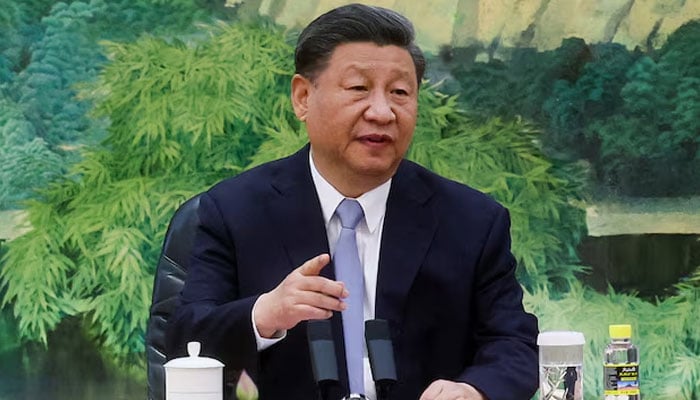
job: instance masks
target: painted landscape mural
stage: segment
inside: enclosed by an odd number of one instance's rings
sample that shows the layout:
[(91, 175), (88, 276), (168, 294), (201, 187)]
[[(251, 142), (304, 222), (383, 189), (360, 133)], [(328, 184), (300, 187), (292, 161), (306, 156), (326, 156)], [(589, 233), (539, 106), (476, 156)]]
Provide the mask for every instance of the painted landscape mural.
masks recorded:
[[(177, 206), (214, 183), (266, 161), (291, 153), (305, 144), (305, 133), (292, 112), (288, 94), (293, 65), (293, 46), (300, 27), (320, 13), (345, 1), (121, 0), (0, 0), (0, 347), (0, 399), (146, 399), (144, 338), (156, 264), (167, 225)], [(631, 323), (640, 354), (643, 399), (700, 400), (700, 3), (695, 0), (467, 0), (365, 2), (397, 9), (413, 20), (430, 63), (421, 92), (418, 127), (408, 157), (441, 174), (487, 192), (511, 210), (513, 248), (527, 308), (538, 316), (541, 330), (577, 330), (585, 334), (584, 385), (586, 399), (602, 398), (602, 352), (608, 341), (608, 323)]]

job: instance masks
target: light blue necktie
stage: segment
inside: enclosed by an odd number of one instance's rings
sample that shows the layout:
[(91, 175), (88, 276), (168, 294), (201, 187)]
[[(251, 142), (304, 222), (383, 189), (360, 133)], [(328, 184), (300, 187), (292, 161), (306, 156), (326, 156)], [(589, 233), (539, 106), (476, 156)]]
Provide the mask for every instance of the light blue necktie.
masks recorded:
[(345, 199), (340, 203), (335, 212), (341, 220), (342, 229), (335, 247), (334, 260), (335, 273), (337, 280), (344, 282), (350, 296), (344, 300), (348, 306), (342, 313), (345, 349), (350, 390), (351, 393), (364, 394), (363, 355), (364, 322), (363, 311), (364, 283), (363, 269), (358, 252), (355, 229), (360, 220), (364, 217), (363, 211), (357, 200)]

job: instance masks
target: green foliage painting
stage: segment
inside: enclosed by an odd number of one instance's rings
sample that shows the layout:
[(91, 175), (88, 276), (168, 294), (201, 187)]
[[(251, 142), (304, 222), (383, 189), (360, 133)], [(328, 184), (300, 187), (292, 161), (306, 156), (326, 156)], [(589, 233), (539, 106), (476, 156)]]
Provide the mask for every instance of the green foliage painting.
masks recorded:
[[(292, 75), (295, 33), (263, 17), (251, 17), (240, 4), (230, 9), (214, 1), (105, 1), (0, 1), (0, 210), (23, 210), (33, 230), (0, 245), (0, 356), (34, 342), (51, 348), (56, 332), (67, 326), (97, 348), (104, 362), (128, 370), (144, 386), (144, 338), (155, 268), (168, 221), (180, 204), (218, 181), (259, 164), (292, 153), (307, 143), (304, 129), (293, 114), (289, 99), (289, 82)], [(631, 50), (614, 43), (588, 44), (579, 38), (566, 38), (557, 50), (514, 49), (507, 60), (461, 62), (456, 58), (445, 62), (444, 75), (425, 82), (420, 90), (418, 127), (408, 157), (443, 175), (486, 192), (507, 206), (512, 216), (513, 251), (518, 261), (518, 278), (526, 290), (525, 305), (540, 318), (540, 330), (578, 329), (586, 335), (585, 376), (586, 399), (595, 399), (602, 391), (602, 355), (609, 323), (631, 322), (642, 353), (642, 387), (647, 399), (699, 399), (700, 390), (700, 267), (656, 298), (647, 299), (611, 288), (601, 294), (581, 282), (592, 269), (580, 261), (578, 246), (586, 236), (585, 203), (613, 189), (630, 195), (700, 195), (700, 146), (700, 21), (683, 25), (656, 51)]]
[(658, 51), (647, 53), (638, 50), (631, 51), (616, 43), (588, 44), (577, 38), (565, 39), (559, 48), (539, 53), (529, 49), (516, 49), (509, 63), (497, 60), (469, 65), (454, 63), (452, 70), (464, 91), (463, 99), (469, 109), (481, 116), (523, 116), (543, 127), (545, 134), (544, 143), (549, 154), (566, 160), (585, 159), (594, 167), (594, 183), (599, 191), (618, 191), (625, 195), (646, 196), (686, 196), (700, 194), (700, 180), (694, 172), (700, 169), (700, 128), (698, 116), (700, 104), (698, 40), (700, 36), (700, 19), (686, 24), (673, 33)]
[[(0, 137), (0, 156), (4, 161), (0, 177), (0, 209), (17, 208), (22, 200), (31, 196), (31, 191), (66, 173), (69, 165), (80, 159), (80, 148), (98, 143), (104, 137), (107, 121), (91, 118), (87, 115), (93, 104), (87, 99), (78, 97), (79, 85), (94, 81), (106, 58), (99, 40), (134, 40), (137, 32), (155, 32), (177, 30), (183, 33), (193, 30), (191, 22), (207, 14), (189, 2), (156, 4), (148, 1), (76, 1), (68, 3), (43, 0), (17, 2), (4, 0), (0, 4), (0, 100), (0, 127), (3, 133)], [(129, 25), (131, 29), (110, 29), (110, 27)]]

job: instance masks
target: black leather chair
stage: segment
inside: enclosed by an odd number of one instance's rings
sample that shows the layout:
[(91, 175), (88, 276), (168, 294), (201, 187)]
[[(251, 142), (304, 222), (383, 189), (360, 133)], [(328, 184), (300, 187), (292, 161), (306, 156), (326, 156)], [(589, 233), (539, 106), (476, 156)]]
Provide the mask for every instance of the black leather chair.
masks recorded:
[(167, 231), (155, 275), (152, 300), (146, 336), (148, 400), (165, 400), (165, 375), (163, 365), (166, 361), (165, 346), (165, 331), (169, 316), (175, 311), (179, 304), (179, 294), (183, 287), (187, 271), (194, 238), (195, 227), (199, 222), (197, 211), (199, 204), (199, 194), (180, 206), (172, 218)]

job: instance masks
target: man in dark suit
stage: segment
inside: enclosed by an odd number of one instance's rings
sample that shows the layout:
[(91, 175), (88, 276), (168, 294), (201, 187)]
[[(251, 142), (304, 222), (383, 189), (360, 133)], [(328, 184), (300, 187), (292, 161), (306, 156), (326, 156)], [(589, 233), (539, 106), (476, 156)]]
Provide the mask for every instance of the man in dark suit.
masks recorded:
[[(331, 318), (343, 384), (336, 398), (348, 393), (348, 373), (345, 367), (343, 321), (350, 292), (344, 282), (337, 280), (332, 258), (341, 227), (336, 208), (345, 199), (356, 199), (364, 213), (356, 229), (356, 242), (362, 266), (364, 319), (378, 318), (388, 320), (395, 353), (398, 381), (390, 398), (405, 400), (507, 400), (530, 399), (537, 386), (536, 318), (522, 310), (522, 291), (514, 276), (515, 262), (510, 250), (508, 211), (491, 199), (470, 188), (438, 176), (403, 158), (416, 126), (418, 89), (426, 66), (409, 21), (391, 10), (352, 4), (332, 10), (313, 21), (301, 34), (295, 51), (296, 73), (292, 80), (292, 100), (296, 116), (306, 124), (310, 145), (289, 157), (258, 167), (217, 185), (201, 196), (197, 237), (180, 308), (172, 318), (168, 333), (169, 356), (183, 355), (186, 341), (202, 341), (203, 353), (224, 361), (228, 372), (246, 369), (258, 386), (261, 400), (316, 398), (306, 337), (306, 323), (310, 320)], [(375, 397), (366, 361), (362, 376), (366, 393)]]

